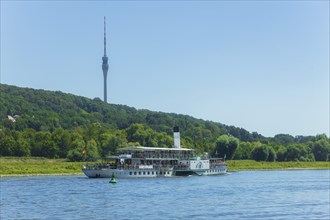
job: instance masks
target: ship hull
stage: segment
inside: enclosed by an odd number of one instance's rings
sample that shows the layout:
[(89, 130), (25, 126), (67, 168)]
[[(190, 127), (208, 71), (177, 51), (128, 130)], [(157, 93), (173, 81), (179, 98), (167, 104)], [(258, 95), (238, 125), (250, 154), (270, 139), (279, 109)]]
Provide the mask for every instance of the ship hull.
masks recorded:
[(92, 178), (111, 178), (113, 174), (117, 178), (148, 178), (163, 177), (186, 176), (196, 175), (198, 176), (221, 175), (226, 174), (227, 170), (227, 166), (222, 166), (222, 167), (206, 169), (192, 170), (176, 170), (172, 168), (164, 169), (88, 169), (84, 166), (82, 170), (87, 177)]
[(83, 168), (82, 170), (86, 176), (90, 177), (91, 178), (111, 178), (113, 173), (116, 178), (145, 178), (164, 177), (172, 177), (173, 175), (173, 169), (160, 170), (158, 169), (133, 169), (129, 170), (119, 169), (85, 169)]
[(194, 175), (201, 176), (218, 175), (222, 175), (227, 173), (227, 167), (225, 164), (224, 166), (218, 167), (217, 168), (203, 169), (185, 170), (176, 170), (174, 174), (176, 175), (174, 176), (189, 176)]

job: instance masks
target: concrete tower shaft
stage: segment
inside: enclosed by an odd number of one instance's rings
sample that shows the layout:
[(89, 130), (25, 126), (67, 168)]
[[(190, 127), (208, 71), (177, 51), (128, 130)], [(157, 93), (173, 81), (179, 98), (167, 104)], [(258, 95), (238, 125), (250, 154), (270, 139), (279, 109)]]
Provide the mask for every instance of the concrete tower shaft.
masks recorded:
[(104, 17), (104, 56), (102, 58), (102, 67), (104, 79), (104, 102), (107, 102), (107, 75), (109, 67), (108, 62), (108, 58), (106, 54), (106, 17)]

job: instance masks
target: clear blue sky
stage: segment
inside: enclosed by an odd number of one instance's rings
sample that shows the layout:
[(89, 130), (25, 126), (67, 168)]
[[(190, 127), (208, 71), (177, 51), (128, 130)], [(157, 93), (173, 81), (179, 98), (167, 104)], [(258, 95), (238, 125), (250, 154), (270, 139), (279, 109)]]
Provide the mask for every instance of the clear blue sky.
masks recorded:
[(322, 133), (329, 135), (329, 1), (179, 1), (163, 1), (159, 2), (145, 1), (98, 1), (44, 1), (1, 1), (1, 83), (32, 88), (61, 91), (91, 98), (99, 97), (103, 100), (103, 76), (101, 67), (103, 52), (103, 15), (107, 17), (108, 54), (109, 58), (108, 89), (108, 102), (118, 104), (123, 104), (140, 109), (187, 114), (194, 117), (240, 127), (268, 136), (283, 133), (294, 135), (314, 135)]

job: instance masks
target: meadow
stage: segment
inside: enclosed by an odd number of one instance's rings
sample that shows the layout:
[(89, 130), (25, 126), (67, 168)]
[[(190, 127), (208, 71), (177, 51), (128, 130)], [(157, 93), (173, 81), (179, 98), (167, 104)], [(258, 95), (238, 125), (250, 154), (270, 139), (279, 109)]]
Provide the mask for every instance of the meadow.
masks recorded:
[(330, 169), (330, 162), (321, 161), (309, 162), (296, 161), (284, 162), (259, 162), (252, 160), (232, 160), (230, 161), (225, 161), (228, 165), (228, 171), (252, 170), (273, 170), (294, 169)]
[(55, 175), (76, 174), (82, 174), (81, 168), (82, 162), (67, 162), (66, 159), (50, 159), (39, 157), (0, 157), (0, 176), (15, 175), (13, 176), (20, 175)]

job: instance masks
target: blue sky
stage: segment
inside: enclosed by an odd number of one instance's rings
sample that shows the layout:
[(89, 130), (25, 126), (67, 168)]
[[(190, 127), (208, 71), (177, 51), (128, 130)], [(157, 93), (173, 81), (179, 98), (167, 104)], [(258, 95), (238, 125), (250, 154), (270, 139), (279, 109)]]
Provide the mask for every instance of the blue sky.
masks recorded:
[(103, 76), (101, 67), (103, 52), (103, 16), (107, 16), (107, 51), (109, 59), (108, 88), (108, 102), (118, 104), (123, 104), (140, 109), (187, 114), (194, 117), (240, 127), (268, 136), (282, 133), (294, 135), (314, 135), (322, 133), (329, 135), (329, 1), (157, 1), (68, 1), (1, 1), (1, 83), (32, 88), (59, 91), (92, 98), (103, 98)]

